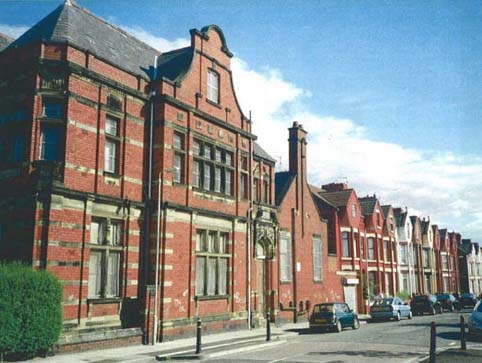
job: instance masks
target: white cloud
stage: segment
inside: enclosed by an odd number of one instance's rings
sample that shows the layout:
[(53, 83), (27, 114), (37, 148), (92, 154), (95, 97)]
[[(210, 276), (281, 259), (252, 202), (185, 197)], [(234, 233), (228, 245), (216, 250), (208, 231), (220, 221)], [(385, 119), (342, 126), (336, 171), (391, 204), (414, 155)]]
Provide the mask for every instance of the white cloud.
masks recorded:
[(179, 38), (172, 41), (165, 38), (159, 37), (137, 26), (133, 27), (121, 26), (121, 28), (147, 44), (162, 52), (166, 52), (171, 50), (185, 47), (190, 45), (190, 40), (185, 38)]
[(268, 68), (258, 71), (251, 68), (242, 60), (234, 59), (232, 65), (234, 81), (238, 96), (244, 111), (253, 110), (253, 128), (262, 146), (282, 163), (282, 168), (286, 169), (288, 157), (287, 129), (295, 119), (303, 124), (308, 133), (308, 165), (310, 182), (316, 185), (337, 181), (348, 181), (350, 185), (356, 189), (359, 196), (376, 193), (384, 204), (390, 204), (403, 207), (408, 206), (413, 213), (421, 211), (422, 216), (431, 216), (431, 220), (441, 224), (441, 228), (447, 227), (459, 231), (467, 238), (482, 240), (482, 155), (456, 155), (452, 153), (406, 148), (399, 144), (371, 140), (369, 130), (357, 124), (356, 120), (342, 119), (328, 115), (318, 115), (308, 111), (306, 99), (309, 93), (283, 78), (281, 72)]
[(24, 33), (30, 28), (26, 26), (16, 25), (14, 25), (0, 24), (0, 33), (2, 33), (11, 37), (15, 39), (17, 38)]
[[(310, 97), (311, 93), (284, 79), (280, 71), (267, 66), (260, 70), (253, 70), (244, 60), (234, 57), (231, 62), (237, 95), (245, 113), (252, 111), (254, 132), (258, 135), (260, 144), (273, 156), (281, 161), (281, 168), (286, 169), (288, 165), (287, 129), (295, 119), (303, 124), (309, 134), (308, 155), (309, 178), (311, 183), (318, 185), (335, 181), (348, 181), (360, 196), (376, 193), (383, 203), (409, 207), (414, 213), (419, 211), (444, 227), (458, 230), (466, 237), (482, 240), (482, 156), (466, 155), (410, 149), (397, 144), (371, 140), (369, 130), (357, 124), (356, 120), (344, 119), (329, 115), (319, 115), (308, 111), (306, 99)], [(155, 48), (163, 52), (188, 46), (191, 40), (184, 38), (170, 40), (155, 35), (139, 27), (120, 27)], [(16, 38), (26, 31), (28, 27), (0, 24), (0, 32)], [(360, 102), (364, 95), (345, 95), (343, 101), (347, 103)]]

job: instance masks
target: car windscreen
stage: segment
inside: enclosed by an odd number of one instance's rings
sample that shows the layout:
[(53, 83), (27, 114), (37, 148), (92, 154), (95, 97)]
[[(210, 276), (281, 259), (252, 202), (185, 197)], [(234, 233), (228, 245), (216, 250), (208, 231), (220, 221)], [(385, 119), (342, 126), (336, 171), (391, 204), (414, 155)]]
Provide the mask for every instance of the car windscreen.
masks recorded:
[(313, 311), (314, 313), (327, 312), (333, 312), (334, 308), (334, 305), (332, 304), (324, 304), (320, 305), (317, 305), (315, 306)]
[(469, 293), (465, 293), (461, 295), (461, 298), (473, 298), (473, 295)]
[(374, 301), (373, 306), (387, 306), (392, 304), (393, 300), (394, 299), (379, 299)]
[(427, 296), (425, 295), (418, 295), (414, 297), (413, 300), (419, 301), (422, 300), (427, 300)]
[(449, 295), (447, 294), (440, 294), (436, 296), (437, 298), (437, 300), (445, 300), (450, 299)]
[(476, 311), (482, 313), (482, 304), (480, 301), (477, 307)]

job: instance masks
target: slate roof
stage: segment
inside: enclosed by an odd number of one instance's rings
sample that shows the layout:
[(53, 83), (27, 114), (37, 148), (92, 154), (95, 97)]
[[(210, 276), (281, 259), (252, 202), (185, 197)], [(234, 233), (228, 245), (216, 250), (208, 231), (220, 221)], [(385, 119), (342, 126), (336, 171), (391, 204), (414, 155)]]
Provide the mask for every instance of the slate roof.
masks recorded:
[(361, 197), (363, 198), (358, 198), (360, 203), (362, 216), (365, 216), (373, 214), (377, 201), (378, 200), (374, 197)]
[(445, 240), (447, 233), (447, 229), (439, 229), (440, 237), (441, 241), (445, 241)]
[(79, 6), (72, 0), (70, 4), (63, 3), (7, 47), (14, 48), (41, 41), (67, 43), (89, 52), (131, 73), (145, 77), (151, 77), (155, 56), (159, 56), (160, 52), (134, 37), (126, 32), (91, 13), (87, 10)]
[(462, 243), (457, 246), (459, 256), (470, 254), (472, 250), (472, 242), (469, 240), (463, 240)]
[(282, 202), (286, 193), (288, 190), (296, 174), (295, 174), (288, 171), (284, 172), (279, 172), (275, 174), (275, 201), (276, 205), (280, 205)]
[(381, 206), (381, 208), (385, 217), (388, 217), (389, 212), (392, 207), (391, 205), (383, 205), (385, 206)]
[(416, 225), (416, 222), (418, 218), (417, 216), (410, 216), (410, 219), (413, 227), (414, 226)]
[(4, 34), (0, 33), (0, 52), (4, 49), (11, 43), (15, 40), (14, 39)]
[(348, 203), (350, 197), (353, 191), (353, 189), (346, 189), (341, 191), (327, 192), (323, 190), (319, 193), (320, 195), (321, 196), (331, 204), (337, 207), (346, 207)]
[(402, 227), (405, 226), (406, 220), (408, 213), (406, 212), (402, 212), (402, 209), (400, 208), (394, 208), (393, 210), (396, 221), (398, 227)]
[(271, 162), (276, 163), (276, 160), (272, 157), (256, 142), (255, 141), (253, 145), (253, 149), (254, 155), (255, 155), (263, 159), (267, 160)]
[(422, 234), (427, 234), (428, 232), (428, 230), (430, 225), (430, 221), (422, 221), (421, 224), (422, 230)]
[(331, 208), (337, 209), (337, 206), (333, 204), (327, 199), (325, 197), (322, 189), (310, 184), (309, 183), (309, 188), (311, 192), (311, 193), (314, 197), (314, 200), (320, 210), (326, 207), (327, 206)]
[(167, 78), (173, 82), (181, 81), (184, 76), (189, 70), (191, 66), (194, 55), (194, 49), (190, 47), (186, 47), (168, 52), (162, 54), (158, 63), (158, 67), (157, 79), (163, 78)]

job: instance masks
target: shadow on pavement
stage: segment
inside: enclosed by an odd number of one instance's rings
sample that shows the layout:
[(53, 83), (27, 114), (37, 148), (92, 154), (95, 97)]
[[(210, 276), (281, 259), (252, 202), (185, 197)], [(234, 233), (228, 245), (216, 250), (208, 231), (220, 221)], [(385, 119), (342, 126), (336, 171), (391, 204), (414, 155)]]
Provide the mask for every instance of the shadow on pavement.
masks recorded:
[(311, 356), (334, 355), (340, 355), (357, 356), (371, 358), (392, 358), (413, 357), (418, 357), (424, 354), (409, 352), (393, 352), (385, 351), (365, 350), (357, 351), (351, 350), (353, 351), (345, 350), (338, 350), (334, 351), (310, 352), (306, 354)]
[(331, 333), (333, 331), (327, 330), (317, 330), (306, 328), (296, 328), (292, 329), (288, 329), (285, 331), (296, 333), (300, 335), (314, 335), (327, 333)]
[[(460, 328), (460, 324), (458, 323), (437, 323), (436, 319), (435, 321), (436, 325), (437, 328), (441, 327), (456, 328)], [(418, 327), (425, 326), (429, 327), (431, 326), (431, 322), (425, 322), (415, 323), (416, 322), (412, 323), (404, 324), (404, 326), (411, 326)]]
[(438, 338), (440, 338), (450, 340), (460, 340), (460, 332), (456, 331), (453, 331), (449, 332), (444, 332), (438, 333), (436, 334)]

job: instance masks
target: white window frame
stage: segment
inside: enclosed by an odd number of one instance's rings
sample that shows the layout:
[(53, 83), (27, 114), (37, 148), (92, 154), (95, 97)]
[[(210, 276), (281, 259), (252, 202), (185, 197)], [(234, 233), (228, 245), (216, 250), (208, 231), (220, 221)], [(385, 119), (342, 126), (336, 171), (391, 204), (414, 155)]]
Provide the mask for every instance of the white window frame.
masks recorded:
[(229, 245), (229, 232), (200, 229), (196, 229), (196, 263), (195, 294), (196, 298), (203, 297), (228, 296), (228, 285), (228, 279), (230, 260), (228, 245)]
[(219, 73), (211, 69), (208, 69), (207, 78), (207, 99), (212, 102), (219, 104), (220, 102), (220, 94), (219, 90), (220, 82), (220, 78)]
[(105, 136), (104, 159), (104, 171), (114, 174), (118, 172), (118, 166), (119, 138), (120, 120), (114, 117), (107, 115), (105, 123)]
[(317, 236), (313, 236), (312, 240), (313, 248), (313, 280), (318, 282), (323, 280), (323, 274), (322, 251), (322, 242), (321, 238)]
[[(118, 220), (93, 217), (90, 226), (90, 238), (89, 242), (91, 256), (89, 261), (88, 290), (88, 299), (94, 299), (116, 298), (120, 296), (120, 267), (122, 255), (122, 222)], [(95, 268), (95, 271), (91, 270)]]
[(289, 236), (282, 234), (280, 237), (280, 262), (279, 266), (280, 270), (280, 282), (290, 282), (292, 279), (292, 261), (291, 242)]

